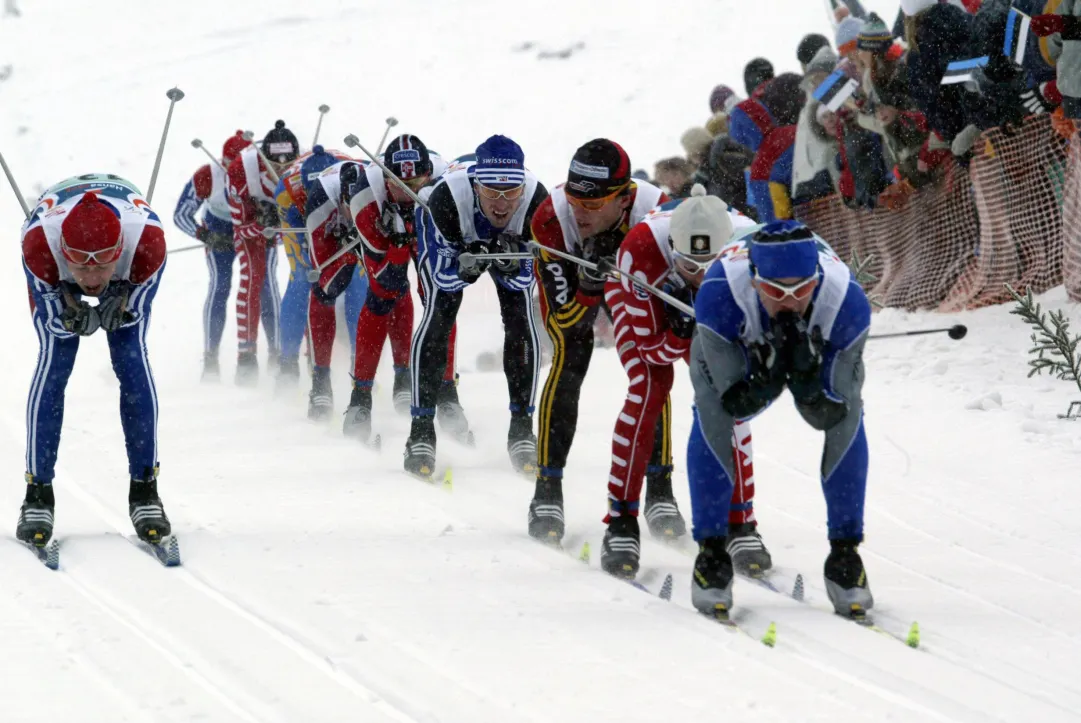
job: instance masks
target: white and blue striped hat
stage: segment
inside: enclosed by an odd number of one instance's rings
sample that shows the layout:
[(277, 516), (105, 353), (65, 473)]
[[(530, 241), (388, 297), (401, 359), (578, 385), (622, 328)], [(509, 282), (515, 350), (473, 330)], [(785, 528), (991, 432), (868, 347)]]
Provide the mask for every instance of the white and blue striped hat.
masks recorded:
[(474, 178), (477, 183), (487, 186), (519, 186), (525, 183), (524, 153), (517, 143), (503, 135), (493, 135), (476, 148), (477, 159), (474, 168)]

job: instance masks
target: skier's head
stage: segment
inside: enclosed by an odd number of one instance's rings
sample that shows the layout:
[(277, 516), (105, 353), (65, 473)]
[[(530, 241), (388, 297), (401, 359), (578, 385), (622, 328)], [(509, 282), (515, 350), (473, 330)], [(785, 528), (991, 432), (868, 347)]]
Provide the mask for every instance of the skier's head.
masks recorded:
[(310, 188), (323, 171), (339, 162), (339, 159), (335, 153), (326, 151), (320, 144), (313, 147), (311, 155), (306, 158), (301, 165), (300, 176), (302, 185), (306, 193), (310, 193)]
[(524, 154), (519, 145), (503, 135), (493, 135), (476, 148), (477, 159), (474, 168), (474, 186), (481, 211), (495, 228), (502, 229), (506, 227), (523, 200), (525, 189), (525, 177)]
[(223, 165), (227, 166), (239, 155), (241, 151), (252, 142), (244, 139), (242, 130), (237, 130), (234, 135), (229, 137), (224, 143), (222, 151), (222, 157)]
[(284, 120), (277, 120), (273, 129), (267, 133), (262, 142), (261, 149), (263, 153), (279, 174), (289, 164), (296, 160), (300, 150), (299, 143), (295, 135), (286, 126)]
[(85, 294), (93, 296), (100, 294), (109, 283), (123, 250), (121, 221), (118, 210), (110, 204), (99, 199), (95, 193), (87, 192), (68, 213), (61, 226), (61, 250), (75, 281)]
[(670, 221), (669, 232), (676, 271), (691, 286), (696, 287), (700, 284), (708, 267), (714, 260), (731, 237), (733, 229), (726, 204), (720, 197), (708, 195), (702, 184), (695, 184), (692, 188), (690, 197), (683, 200), (674, 210)]
[(819, 277), (819, 255), (817, 238), (808, 227), (797, 221), (779, 221), (766, 224), (749, 238), (749, 252), (750, 266), (753, 276), (752, 283), (764, 308), (771, 317), (785, 311), (794, 312), (802, 316), (807, 310), (814, 296)]
[(628, 155), (620, 145), (610, 140), (601, 138), (592, 140), (577, 149), (570, 163), (567, 180), (564, 189), (581, 237), (585, 239), (617, 226), (633, 201), (630, 191), (632, 187), (631, 164)]
[[(406, 184), (415, 194), (431, 180), (433, 166), (429, 151), (421, 139), (414, 135), (402, 134), (393, 139), (384, 152), (383, 162), (387, 169)], [(395, 182), (387, 180), (387, 187), (392, 200), (397, 203), (412, 203), (411, 199)]]

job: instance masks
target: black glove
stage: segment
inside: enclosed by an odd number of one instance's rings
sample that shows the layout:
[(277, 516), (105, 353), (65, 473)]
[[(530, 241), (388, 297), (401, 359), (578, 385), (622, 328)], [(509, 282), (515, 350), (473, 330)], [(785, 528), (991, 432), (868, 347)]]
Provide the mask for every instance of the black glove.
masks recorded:
[(230, 251), (234, 249), (234, 241), (231, 235), (208, 231), (207, 235), (199, 239), (212, 251)]
[[(682, 339), (688, 339), (692, 337), (695, 329), (695, 320), (694, 316), (678, 309), (672, 304), (666, 303), (665, 308), (668, 324), (674, 335)], [(673, 297), (689, 306), (693, 307), (693, 290), (688, 286), (676, 288), (668, 283), (663, 290)]]
[(125, 324), (129, 323), (135, 319), (134, 315), (127, 310), (127, 303), (134, 285), (127, 281), (111, 282), (104, 293), (100, 298), (96, 311), (99, 318), (101, 328), (107, 332), (115, 331)]
[(338, 243), (339, 248), (348, 245), (360, 237), (357, 229), (351, 221), (340, 221), (330, 229), (331, 235)]
[(487, 244), (482, 241), (474, 241), (466, 246), (465, 252), (471, 255), (468, 262), (459, 255), (458, 275), (460, 279), (471, 284), (487, 271), (491, 262), (484, 259), (489, 250)]
[(388, 202), (383, 203), (381, 216), (378, 222), (379, 229), (390, 241), (393, 246), (400, 247), (410, 244), (415, 237), (412, 223), (406, 220), (408, 213), (405, 217), (399, 204)]
[(61, 315), (62, 326), (68, 331), (83, 336), (88, 336), (94, 333), (102, 324), (97, 310), (84, 301), (79, 301), (72, 305), (67, 305)]
[(773, 324), (775, 337), (781, 351), (782, 363), (787, 373), (787, 385), (796, 402), (797, 408), (804, 420), (817, 430), (828, 430), (847, 416), (848, 406), (845, 401), (834, 401), (826, 395), (822, 377), (822, 357), (824, 344), (821, 333), (817, 327), (809, 333), (804, 320), (790, 312), (781, 312)]
[(722, 395), (722, 406), (729, 414), (738, 419), (750, 417), (759, 412), (779, 396), (784, 390), (786, 381), (785, 374), (776, 349), (769, 343), (755, 345), (748, 348), (748, 379), (737, 382)]
[[(504, 233), (500, 233), (495, 242), (495, 253), (516, 253), (524, 250), (524, 242), (521, 236), (516, 234)], [(513, 276), (517, 275), (520, 269), (520, 261), (515, 259), (495, 260), (492, 265), (495, 270), (500, 273), (509, 276)]]
[(196, 227), (195, 238), (200, 241), (206, 243), (211, 235), (211, 231), (204, 225), (200, 225)]
[(617, 252), (625, 234), (618, 230), (609, 229), (596, 234), (584, 240), (582, 245), (583, 259), (595, 263), (598, 259), (614, 257)]
[[(602, 269), (592, 270), (582, 266), (578, 266), (577, 278), (578, 282), (577, 291), (584, 296), (593, 297), (603, 296), (605, 285), (609, 277), (604, 273)], [(610, 263), (615, 261), (613, 258), (604, 259)]]
[(256, 202), (256, 222), (264, 228), (277, 228), (279, 225), (279, 213), (277, 204), (261, 200)]

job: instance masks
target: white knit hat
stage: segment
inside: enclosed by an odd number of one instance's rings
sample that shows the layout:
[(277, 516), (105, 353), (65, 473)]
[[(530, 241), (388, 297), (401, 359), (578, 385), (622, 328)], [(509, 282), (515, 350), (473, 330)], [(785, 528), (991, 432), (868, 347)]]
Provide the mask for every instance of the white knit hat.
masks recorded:
[(688, 255), (716, 255), (730, 239), (734, 231), (725, 202), (716, 196), (706, 195), (706, 189), (700, 184), (694, 184), (689, 197), (680, 202), (673, 212), (670, 223), (669, 234), (672, 240), (674, 250), (678, 253)]
[(937, 4), (939, 0), (901, 0), (901, 9), (906, 16), (913, 16)]

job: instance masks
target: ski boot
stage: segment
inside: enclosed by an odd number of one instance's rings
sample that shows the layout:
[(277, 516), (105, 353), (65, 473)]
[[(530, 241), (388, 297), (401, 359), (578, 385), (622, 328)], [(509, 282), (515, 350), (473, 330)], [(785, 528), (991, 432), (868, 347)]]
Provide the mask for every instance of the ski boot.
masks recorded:
[(266, 371), (269, 376), (273, 378), (277, 376), (280, 370), (281, 355), (279, 350), (275, 348), (270, 348), (268, 351), (268, 357), (266, 367)]
[(404, 456), (404, 467), (407, 472), (426, 481), (431, 481), (435, 471), (436, 438), (433, 418), (429, 416), (418, 416), (413, 418), (410, 435), (407, 441)]
[(825, 562), (824, 569), (825, 584), (828, 595), (837, 613), (845, 617), (860, 620), (864, 618), (867, 610), (871, 609), (874, 603), (864, 567), (857, 550), (860, 540), (849, 539), (830, 540), (831, 551)]
[(562, 477), (539, 475), (536, 480), (535, 494), (529, 505), (528, 520), (528, 533), (534, 539), (558, 547), (564, 535), (565, 527), (563, 508)]
[(50, 540), (53, 532), (55, 500), (51, 483), (44, 483), (36, 482), (28, 475), (28, 480), (25, 498), (21, 507), (17, 525), (16, 538), (25, 543), (38, 547), (44, 547)]
[(726, 539), (722, 537), (710, 537), (699, 541), (699, 552), (695, 561), (691, 589), (693, 606), (702, 613), (720, 620), (727, 620), (733, 603), (732, 591), (734, 576), (732, 559), (726, 549)]
[(474, 446), (475, 440), (457, 395), (456, 383), (444, 381), (437, 396), (437, 411), (436, 415), (439, 425), (440, 431), (444, 432), (460, 443), (469, 446)]
[(279, 361), (279, 367), (278, 374), (275, 380), (275, 393), (281, 395), (290, 392), (298, 387), (300, 383), (300, 366), (298, 357), (289, 358), (283, 357)]
[(360, 387), (354, 385), (348, 407), (346, 411), (343, 426), (343, 432), (346, 437), (355, 439), (366, 445), (370, 443), (372, 426), (371, 421), (372, 395), (370, 386)]
[(639, 569), (640, 551), (640, 531), (637, 517), (630, 514), (625, 503), (610, 501), (611, 512), (618, 512), (619, 516), (611, 517), (602, 543), (600, 563), (603, 570), (614, 576), (625, 579), (634, 579)]
[(403, 416), (407, 416), (410, 414), (412, 390), (411, 374), (409, 367), (394, 367), (393, 395), (393, 403), (395, 412)]
[(236, 385), (244, 387), (253, 387), (258, 383), (259, 371), (257, 358), (255, 352), (240, 352), (238, 356), (236, 372)]
[(171, 533), (171, 525), (157, 491), (156, 471), (148, 471), (144, 479), (131, 479), (129, 490), (129, 515), (139, 539), (155, 546)]
[(772, 567), (772, 562), (770, 554), (757, 531), (755, 522), (730, 525), (727, 539), (726, 550), (731, 558), (734, 570), (739, 574), (754, 578), (762, 578)]
[(507, 448), (511, 463), (515, 471), (526, 476), (533, 477), (536, 473), (536, 462), (537, 458), (536, 445), (536, 438), (533, 432), (533, 419), (531, 414), (512, 413), (507, 444)]
[(647, 470), (644, 513), (650, 533), (654, 537), (671, 543), (686, 535), (686, 524), (678, 508), (672, 489), (672, 465), (650, 465)]
[(216, 382), (220, 381), (220, 367), (217, 353), (213, 352), (204, 352), (203, 368), (201, 378), (201, 382)]
[(326, 367), (314, 367), (312, 377), (312, 388), (309, 395), (308, 418), (314, 421), (323, 421), (328, 420), (333, 411), (333, 393), (330, 380), (330, 369)]

